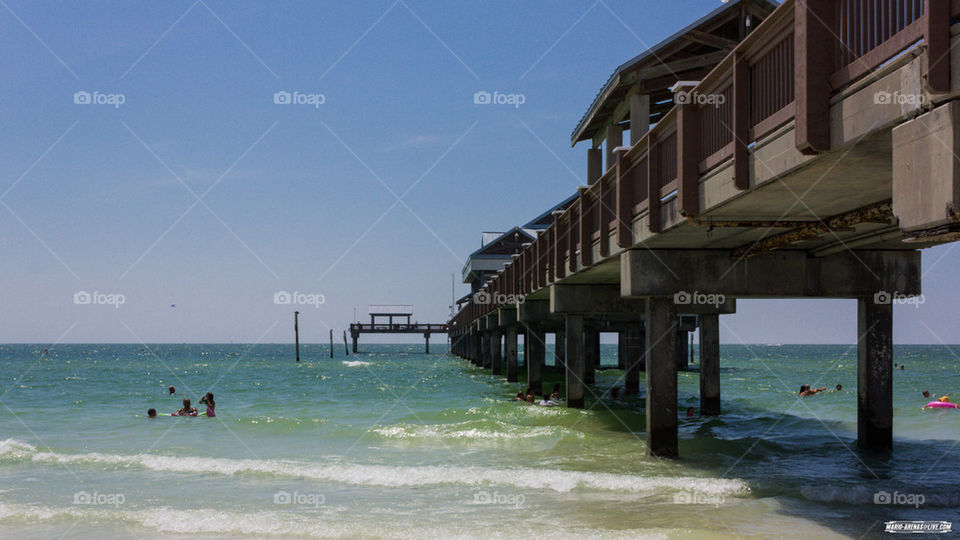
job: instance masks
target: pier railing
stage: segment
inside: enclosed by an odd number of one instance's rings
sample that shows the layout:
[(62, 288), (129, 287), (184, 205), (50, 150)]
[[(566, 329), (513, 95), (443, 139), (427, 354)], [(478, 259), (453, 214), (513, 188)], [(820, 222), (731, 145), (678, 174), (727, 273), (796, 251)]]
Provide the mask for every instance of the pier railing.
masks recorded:
[(701, 176), (732, 161), (735, 189), (750, 190), (750, 147), (783, 126), (794, 122), (797, 149), (810, 155), (830, 149), (830, 100), (837, 92), (863, 78), (921, 40), (925, 48), (924, 75), (928, 92), (939, 93), (950, 91), (950, 18), (960, 15), (960, 0), (786, 0), (681, 100), (675, 95), (676, 105), (595, 182), (579, 189), (578, 198), (479, 293), (481, 301), (470, 301), (450, 320), (452, 325), (463, 327), (503, 305), (489, 299), (529, 294), (594, 263), (594, 243), (601, 259), (609, 256), (611, 236), (621, 249), (638, 245), (637, 227), (646, 227), (650, 234), (661, 232), (667, 220), (663, 210), (669, 208), (681, 216), (694, 217), (701, 213), (699, 187)]
[(351, 331), (355, 330), (361, 332), (365, 332), (392, 331), (396, 332), (400, 331), (413, 333), (423, 331), (442, 333), (447, 332), (448, 324), (410, 323), (377, 323), (373, 324), (367, 323), (351, 323), (350, 326)]

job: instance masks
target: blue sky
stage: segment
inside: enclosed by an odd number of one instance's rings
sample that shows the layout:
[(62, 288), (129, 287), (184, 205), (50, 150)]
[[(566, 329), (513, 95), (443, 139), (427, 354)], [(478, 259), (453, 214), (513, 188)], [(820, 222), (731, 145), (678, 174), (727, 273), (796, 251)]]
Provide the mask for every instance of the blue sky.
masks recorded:
[[(300, 307), (304, 341), (325, 341), (329, 326), (339, 331), (370, 303), (414, 303), (417, 320), (439, 322), (447, 318), (453, 272), (459, 297), (467, 288), (458, 282), (464, 257), (479, 246), (481, 230), (506, 230), (571, 194), (584, 177), (586, 146), (570, 149), (569, 134), (613, 68), (717, 6), (720, 1), (450, 2), (420, 0), (351, 2), (121, 2), (61, 3), (8, 0), (0, 12), (0, 119), (0, 244), (3, 278), (0, 282), (0, 342), (283, 342), (292, 339), (291, 307), (272, 302), (277, 290), (323, 295), (323, 305)], [(854, 301), (741, 301), (739, 315), (724, 317), (723, 342), (851, 343), (857, 338)], [(956, 343), (958, 294), (952, 280), (960, 255), (948, 246), (924, 252), (924, 305), (897, 307), (895, 339), (904, 343)], [(524, 95), (522, 106), (473, 104), (477, 90)], [(77, 305), (73, 294), (83, 291), (123, 296), (123, 305)], [(319, 106), (273, 103), (277, 91), (323, 96)], [(79, 90), (108, 103), (122, 94), (122, 105), (74, 103)]]

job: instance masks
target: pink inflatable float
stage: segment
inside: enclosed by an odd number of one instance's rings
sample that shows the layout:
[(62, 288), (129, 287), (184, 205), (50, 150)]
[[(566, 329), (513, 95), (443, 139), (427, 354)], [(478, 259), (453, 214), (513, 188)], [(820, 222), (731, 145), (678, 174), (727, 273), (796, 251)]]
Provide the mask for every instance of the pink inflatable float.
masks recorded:
[(958, 408), (958, 404), (954, 403), (937, 401), (933, 401), (926, 404), (923, 408), (949, 408), (954, 409)]

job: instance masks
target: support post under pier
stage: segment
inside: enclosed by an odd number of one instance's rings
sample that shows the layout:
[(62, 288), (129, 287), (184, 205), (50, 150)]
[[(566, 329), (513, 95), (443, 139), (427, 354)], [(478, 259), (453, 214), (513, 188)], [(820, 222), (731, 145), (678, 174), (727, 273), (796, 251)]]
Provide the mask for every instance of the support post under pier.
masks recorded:
[(525, 339), (525, 360), (527, 372), (528, 384), (533, 390), (537, 396), (543, 394), (542, 381), (542, 373), (545, 360), (545, 333), (541, 325), (537, 323), (528, 323)]
[(652, 297), (648, 299), (646, 316), (647, 346), (646, 361), (647, 365), (646, 376), (647, 393), (646, 398), (646, 416), (648, 455), (660, 457), (674, 457), (678, 456), (677, 365), (676, 352), (677, 326), (678, 322), (676, 305), (670, 297)]
[(626, 324), (626, 328), (623, 334), (625, 337), (624, 353), (625, 369), (625, 384), (624, 388), (625, 394), (635, 394), (639, 393), (639, 374), (642, 362), (644, 362), (646, 338), (644, 324), (640, 321), (632, 321)]
[(554, 363), (556, 372), (563, 374), (566, 372), (565, 368), (566, 360), (566, 334), (565, 327), (560, 327), (555, 332)]
[(567, 315), (565, 323), (565, 347), (566, 351), (565, 358), (565, 367), (567, 402), (567, 407), (574, 408), (583, 408), (585, 388), (584, 379), (585, 355), (584, 344), (584, 324), (583, 317), (579, 315)]
[(719, 314), (702, 314), (700, 319), (700, 415), (710, 416), (719, 415), (721, 411), (720, 392), (719, 323)]
[(676, 355), (677, 369), (680, 371), (685, 371), (688, 369), (689, 361), (688, 336), (688, 332), (678, 325), (677, 329), (676, 344)]
[(493, 375), (502, 375), (503, 354), (502, 339), (503, 332), (499, 329), (495, 329), (491, 332), (492, 338), (491, 347), (492, 345), (492, 359), (491, 366)]
[(873, 297), (860, 297), (858, 303), (858, 442), (861, 448), (873, 450), (884, 450), (892, 448), (892, 422), (893, 418), (892, 395), (892, 363), (893, 359), (892, 326), (893, 319), (892, 303), (877, 303)]
[(584, 331), (584, 373), (583, 380), (584, 384), (595, 384), (596, 380), (596, 367), (599, 362), (599, 331), (590, 325)]
[(516, 324), (507, 328), (505, 341), (507, 372), (507, 382), (517, 382), (518, 360), (518, 341)]

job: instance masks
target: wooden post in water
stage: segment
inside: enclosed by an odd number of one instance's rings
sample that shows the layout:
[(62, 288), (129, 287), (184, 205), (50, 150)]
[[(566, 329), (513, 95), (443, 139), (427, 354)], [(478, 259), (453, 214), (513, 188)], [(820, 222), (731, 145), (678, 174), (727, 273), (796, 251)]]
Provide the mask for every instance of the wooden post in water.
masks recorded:
[(295, 310), (295, 336), (296, 358), (296, 362), (300, 362), (299, 336), (298, 323), (298, 318), (299, 312)]
[(330, 345), (330, 357), (332, 360), (334, 356), (333, 341), (333, 332), (332, 327), (329, 331)]
[(344, 330), (343, 333), (343, 339), (345, 350), (345, 355), (349, 357), (349, 350), (347, 341), (347, 337), (346, 330)]

